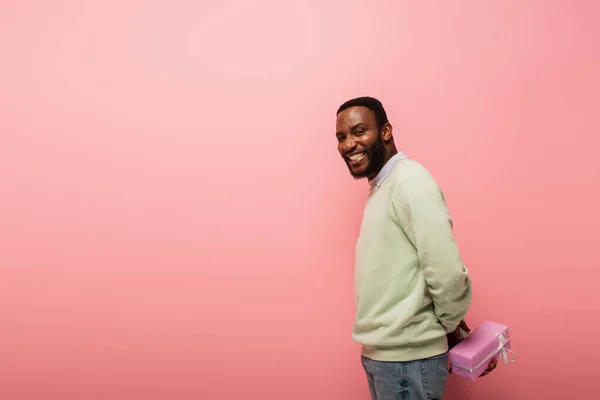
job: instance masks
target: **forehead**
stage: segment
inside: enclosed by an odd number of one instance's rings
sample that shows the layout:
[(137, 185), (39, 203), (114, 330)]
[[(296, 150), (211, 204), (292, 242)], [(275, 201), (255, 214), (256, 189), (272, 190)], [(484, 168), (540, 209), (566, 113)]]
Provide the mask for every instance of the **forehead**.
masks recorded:
[(336, 130), (339, 132), (345, 131), (350, 129), (354, 126), (358, 124), (365, 124), (368, 128), (376, 125), (375, 117), (373, 113), (369, 108), (360, 106), (355, 107), (351, 107), (339, 113), (337, 117), (336, 124)]

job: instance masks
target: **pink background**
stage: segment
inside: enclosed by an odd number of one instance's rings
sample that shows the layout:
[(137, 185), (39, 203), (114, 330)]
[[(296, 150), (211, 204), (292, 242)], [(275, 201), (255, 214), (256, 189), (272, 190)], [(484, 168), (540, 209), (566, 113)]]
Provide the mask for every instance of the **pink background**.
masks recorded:
[(335, 109), (347, 98), (366, 94), (379, 97), (387, 108), (400, 148), (429, 167), (444, 189), (456, 222), (456, 233), (474, 282), (474, 303), (468, 318), (473, 328), (486, 318), (509, 325), (518, 360), (473, 383), (452, 376), (447, 399), (512, 399), (591, 398), (597, 396), (598, 314), (600, 169), (599, 165), (600, 99), (600, 7), (597, 1), (278, 1), (5, 1), (0, 4), (0, 398), (4, 400), (209, 399), (366, 400), (368, 395), (357, 346), (350, 338), (354, 310), (352, 288), (353, 250), (368, 185), (353, 181), (335, 150)]

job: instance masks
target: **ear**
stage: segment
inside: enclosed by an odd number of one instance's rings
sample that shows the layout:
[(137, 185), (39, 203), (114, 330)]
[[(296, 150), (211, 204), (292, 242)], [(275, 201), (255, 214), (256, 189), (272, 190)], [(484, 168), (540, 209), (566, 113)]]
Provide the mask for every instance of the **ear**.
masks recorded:
[(393, 129), (390, 123), (386, 123), (382, 129), (382, 137), (383, 141), (387, 143), (391, 141), (392, 139), (392, 131)]

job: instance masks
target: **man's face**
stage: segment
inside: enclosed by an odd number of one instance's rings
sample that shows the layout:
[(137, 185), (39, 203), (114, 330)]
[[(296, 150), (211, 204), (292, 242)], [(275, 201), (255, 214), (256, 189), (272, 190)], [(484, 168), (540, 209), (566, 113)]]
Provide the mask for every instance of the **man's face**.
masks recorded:
[(338, 142), (338, 150), (346, 163), (352, 176), (357, 179), (366, 178), (373, 179), (384, 164), (385, 149), (381, 131), (378, 127), (373, 112), (365, 107), (351, 107), (338, 114), (336, 125), (336, 135)]

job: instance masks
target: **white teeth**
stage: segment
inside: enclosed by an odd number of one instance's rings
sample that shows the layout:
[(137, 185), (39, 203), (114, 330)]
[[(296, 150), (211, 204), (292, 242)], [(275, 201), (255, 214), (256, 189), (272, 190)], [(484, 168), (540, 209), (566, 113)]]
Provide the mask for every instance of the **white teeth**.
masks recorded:
[(347, 157), (352, 161), (358, 161), (362, 159), (365, 155), (364, 151), (363, 153), (354, 154)]

